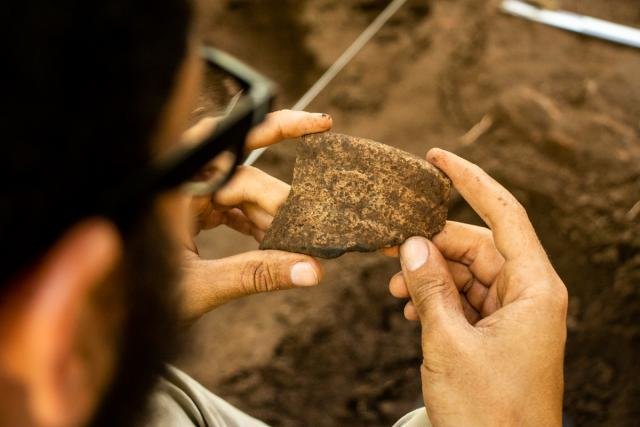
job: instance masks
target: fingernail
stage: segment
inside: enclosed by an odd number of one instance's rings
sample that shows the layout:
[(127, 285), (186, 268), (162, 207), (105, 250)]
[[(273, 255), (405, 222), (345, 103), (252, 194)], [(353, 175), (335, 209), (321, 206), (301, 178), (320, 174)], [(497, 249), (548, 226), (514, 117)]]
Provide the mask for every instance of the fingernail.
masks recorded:
[(401, 262), (409, 271), (415, 271), (424, 265), (427, 261), (429, 254), (428, 246), (425, 239), (420, 237), (412, 237), (405, 242), (400, 248)]
[(319, 282), (318, 277), (315, 268), (311, 264), (304, 262), (300, 262), (293, 265), (291, 269), (291, 277), (292, 283), (296, 286), (316, 286)]
[(323, 113), (314, 113), (314, 115), (320, 118), (327, 119), (331, 119), (331, 116), (329, 114)]
[(439, 156), (440, 156), (442, 150), (438, 148), (433, 148), (427, 152), (427, 158), (431, 163), (436, 163), (440, 160)]

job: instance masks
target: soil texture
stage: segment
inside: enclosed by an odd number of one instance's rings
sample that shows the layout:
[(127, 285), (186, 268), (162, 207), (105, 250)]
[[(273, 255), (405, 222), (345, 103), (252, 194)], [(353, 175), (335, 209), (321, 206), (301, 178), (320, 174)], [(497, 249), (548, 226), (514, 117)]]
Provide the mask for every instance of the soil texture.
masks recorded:
[[(308, 109), (332, 114), (335, 131), (373, 139), (422, 156), (432, 146), (453, 150), (479, 164), (514, 193), (526, 208), (551, 259), (570, 291), (570, 305), (565, 380), (565, 411), (575, 426), (634, 426), (640, 421), (640, 77), (640, 51), (500, 14), (494, 1), (461, 0), (410, 0)], [(402, 319), (402, 304), (387, 294), (388, 279), (399, 269), (397, 261), (377, 254), (351, 254), (326, 262), (326, 281), (316, 288), (254, 296), (225, 305), (195, 325), (193, 345), (180, 365), (214, 391), (244, 410), (276, 426), (386, 426), (421, 403), (419, 327)], [(206, 40), (255, 65), (281, 85), (280, 107), (290, 106), (387, 4), (387, 0), (201, 0)], [(561, 0), (562, 8), (640, 28), (640, 8), (637, 0)], [(257, 244), (222, 229), (198, 237), (201, 254), (215, 258), (257, 248)], [(270, 149), (257, 166), (290, 183), (295, 155), (294, 141)], [(453, 196), (449, 218), (477, 223), (481, 222), (460, 197)]]

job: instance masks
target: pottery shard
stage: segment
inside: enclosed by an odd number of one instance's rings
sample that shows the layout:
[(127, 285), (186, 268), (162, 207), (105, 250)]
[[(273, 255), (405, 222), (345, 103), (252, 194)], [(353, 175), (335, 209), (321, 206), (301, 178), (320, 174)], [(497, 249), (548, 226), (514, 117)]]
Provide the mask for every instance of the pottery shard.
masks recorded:
[(291, 192), (279, 211), (260, 246), (261, 249), (276, 249), (301, 253), (323, 258), (335, 258), (348, 251), (367, 252), (399, 245), (409, 237), (417, 235), (430, 238), (444, 228), (451, 185), (450, 181), (443, 173), (426, 161), (395, 148), (370, 140), (332, 133), (306, 135), (298, 145)]

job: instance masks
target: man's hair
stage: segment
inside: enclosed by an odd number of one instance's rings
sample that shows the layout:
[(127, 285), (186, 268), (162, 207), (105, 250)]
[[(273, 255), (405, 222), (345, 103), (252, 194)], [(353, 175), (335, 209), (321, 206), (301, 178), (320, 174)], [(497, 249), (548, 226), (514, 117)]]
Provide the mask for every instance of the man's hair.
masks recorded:
[(179, 67), (186, 54), (191, 10), (188, 0), (20, 0), (3, 5), (5, 18), (1, 28), (2, 88), (0, 95), (0, 231), (3, 246), (0, 273), (0, 294), (11, 277), (37, 259), (67, 227), (87, 213), (82, 208), (96, 194), (109, 187), (126, 185), (125, 178), (149, 162), (151, 149), (149, 144), (174, 85)]

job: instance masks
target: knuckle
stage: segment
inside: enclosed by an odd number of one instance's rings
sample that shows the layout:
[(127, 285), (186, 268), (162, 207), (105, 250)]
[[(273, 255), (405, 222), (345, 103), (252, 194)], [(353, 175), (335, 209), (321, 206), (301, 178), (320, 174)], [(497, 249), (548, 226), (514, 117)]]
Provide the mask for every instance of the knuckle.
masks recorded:
[(274, 111), (268, 114), (266, 118), (269, 123), (270, 121), (270, 124), (276, 124), (280, 119), (283, 115), (285, 115), (290, 114), (291, 110), (289, 109), (279, 109), (281, 110)]
[(428, 378), (442, 376), (446, 376), (449, 371), (447, 363), (443, 363), (439, 360), (423, 359), (421, 367), (421, 374), (423, 378)]
[(237, 190), (238, 188), (242, 193), (244, 201), (250, 196), (247, 196), (262, 185), (268, 175), (264, 172), (252, 166), (246, 166), (239, 166), (234, 179)]
[(510, 197), (513, 199), (511, 208), (513, 215), (519, 218), (528, 222), (529, 222), (529, 219), (528, 214), (526, 210), (522, 204), (513, 196)]
[(481, 258), (483, 263), (489, 263), (488, 265), (494, 266), (498, 267), (504, 264), (504, 258), (498, 250), (496, 246), (495, 242), (492, 236), (490, 236), (482, 241), (479, 245), (478, 250), (478, 258)]
[(229, 183), (220, 190), (217, 194), (228, 194), (237, 191), (237, 189), (247, 185), (247, 183), (251, 181), (251, 176), (253, 172), (251, 171), (250, 166), (246, 166), (240, 165), (237, 169)]
[(553, 319), (565, 319), (568, 310), (569, 298), (568, 290), (562, 281), (558, 278), (549, 281), (545, 290), (543, 300), (548, 313), (552, 315)]
[(281, 114), (277, 116), (276, 117), (275, 124), (277, 131), (278, 139), (286, 139), (287, 137), (288, 127), (284, 121), (284, 117), (282, 116), (287, 115), (291, 113), (288, 111), (282, 110)]
[(478, 234), (479, 235), (482, 242), (487, 243), (493, 244), (494, 240), (493, 237), (493, 233), (489, 228), (485, 227), (478, 227), (474, 229), (477, 230)]
[(502, 187), (502, 191), (500, 191), (496, 194), (498, 202), (508, 211), (511, 215), (518, 216), (526, 215), (526, 211), (520, 202), (516, 198), (516, 197), (507, 190)]
[(492, 237), (493, 236), (483, 236), (478, 243), (478, 253), (490, 253), (497, 252), (497, 247), (496, 249), (495, 243)]
[(460, 290), (461, 293), (466, 294), (476, 281), (475, 277), (471, 274), (469, 274), (469, 275), (464, 282), (463, 286)]
[(236, 172), (238, 176), (242, 176), (249, 175), (249, 176), (254, 175), (260, 170), (252, 166), (245, 165), (241, 165), (237, 167), (237, 172)]
[(487, 229), (487, 233), (483, 233), (483, 234), (480, 245), (481, 249), (487, 251), (497, 251), (496, 243), (494, 237), (493, 232)]
[(554, 289), (552, 293), (553, 294), (553, 298), (557, 307), (561, 312), (566, 313), (568, 306), (569, 300), (569, 296), (568, 291), (565, 285), (561, 281), (554, 285)]
[(424, 278), (419, 278), (417, 283), (414, 287), (412, 298), (416, 307), (421, 308), (434, 298), (439, 297), (448, 297), (451, 292), (451, 288), (444, 278), (438, 277), (428, 277)]
[(244, 290), (247, 294), (266, 292), (278, 290), (280, 285), (276, 269), (267, 262), (259, 261), (251, 261), (246, 264), (242, 272), (241, 282)]

